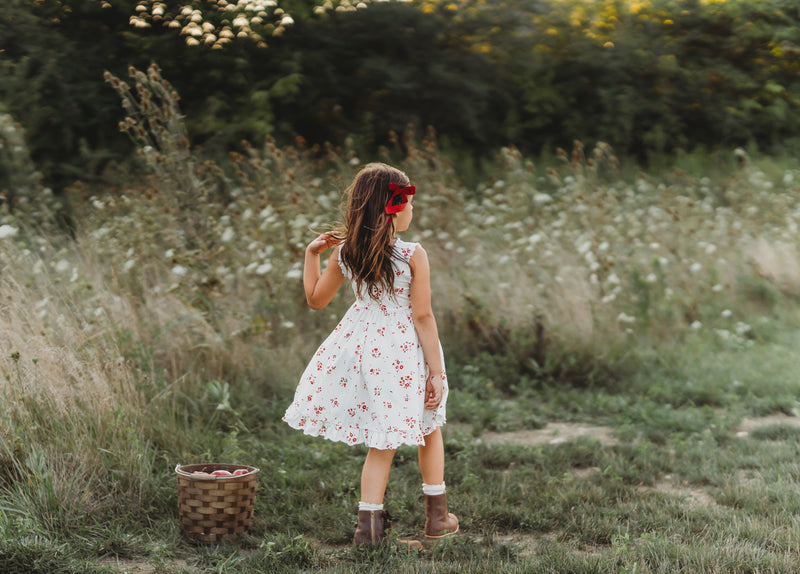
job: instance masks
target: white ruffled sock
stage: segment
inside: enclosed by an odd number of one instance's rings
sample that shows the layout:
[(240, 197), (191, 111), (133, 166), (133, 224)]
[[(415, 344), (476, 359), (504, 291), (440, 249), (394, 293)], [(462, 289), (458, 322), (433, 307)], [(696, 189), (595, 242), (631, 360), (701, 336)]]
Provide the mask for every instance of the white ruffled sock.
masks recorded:
[(439, 485), (430, 485), (423, 483), (422, 487), (424, 495), (435, 496), (444, 494), (446, 490), (445, 483), (443, 482)]
[(380, 511), (384, 510), (384, 504), (377, 504), (367, 503), (359, 500), (358, 511)]

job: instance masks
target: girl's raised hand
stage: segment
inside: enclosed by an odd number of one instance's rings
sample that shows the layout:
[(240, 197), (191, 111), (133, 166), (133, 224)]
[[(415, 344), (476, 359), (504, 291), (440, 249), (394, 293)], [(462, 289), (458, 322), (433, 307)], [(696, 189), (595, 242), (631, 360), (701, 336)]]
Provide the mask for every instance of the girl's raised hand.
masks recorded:
[(442, 374), (438, 374), (434, 375), (430, 375), (427, 379), (425, 397), (425, 409), (432, 410), (438, 408), (442, 398), (443, 380)]
[(327, 232), (320, 235), (307, 245), (307, 251), (310, 251), (314, 255), (319, 255), (330, 248), (341, 243), (341, 239), (336, 232), (333, 231)]

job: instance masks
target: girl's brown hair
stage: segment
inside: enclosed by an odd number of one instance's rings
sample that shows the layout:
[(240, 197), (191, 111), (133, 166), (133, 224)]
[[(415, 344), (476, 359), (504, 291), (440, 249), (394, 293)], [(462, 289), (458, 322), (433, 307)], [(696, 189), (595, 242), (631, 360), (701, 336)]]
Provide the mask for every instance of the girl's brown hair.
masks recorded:
[(348, 205), (344, 220), (344, 236), (341, 251), (341, 260), (350, 272), (356, 284), (357, 293), (361, 296), (364, 287), (371, 298), (378, 300), (380, 290), (394, 295), (394, 272), (392, 266), (394, 229), (392, 216), (386, 214), (386, 207), (393, 193), (389, 187), (392, 182), (404, 188), (410, 184), (409, 178), (400, 170), (381, 163), (371, 163), (364, 167), (356, 176), (353, 183), (347, 191), (349, 198)]

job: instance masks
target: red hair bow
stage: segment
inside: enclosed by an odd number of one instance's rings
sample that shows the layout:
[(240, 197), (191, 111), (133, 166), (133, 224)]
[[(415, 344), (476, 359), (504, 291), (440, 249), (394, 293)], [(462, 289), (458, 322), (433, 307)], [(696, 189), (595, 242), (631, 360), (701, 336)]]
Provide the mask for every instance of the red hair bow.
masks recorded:
[[(390, 183), (389, 188), (393, 193), (388, 202), (385, 210), (387, 215), (391, 215), (399, 212), (403, 210), (408, 200), (408, 195), (414, 195), (416, 191), (415, 186), (401, 187), (394, 183)], [(401, 197), (401, 201), (397, 204), (393, 204), (395, 200), (399, 195)]]

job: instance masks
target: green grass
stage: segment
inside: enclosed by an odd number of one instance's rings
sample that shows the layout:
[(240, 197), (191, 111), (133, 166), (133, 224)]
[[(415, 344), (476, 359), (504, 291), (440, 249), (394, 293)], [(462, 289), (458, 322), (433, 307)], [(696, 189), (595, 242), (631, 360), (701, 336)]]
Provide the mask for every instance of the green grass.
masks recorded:
[[(420, 557), (393, 548), (355, 549), (349, 546), (354, 527), (358, 480), (364, 450), (307, 437), (290, 429), (278, 420), (291, 395), (289, 387), (266, 397), (258, 385), (244, 383), (228, 390), (232, 421), (217, 420), (212, 428), (198, 420), (187, 424), (186, 436), (170, 445), (144, 447), (132, 441), (130, 453), (147, 468), (146, 485), (129, 484), (111, 470), (103, 482), (115, 482), (119, 498), (104, 505), (100, 493), (90, 509), (85, 488), (93, 480), (84, 473), (58, 478), (59, 460), (32, 447), (9, 469), (0, 496), (0, 568), (5, 572), (119, 572), (113, 563), (149, 565), (158, 572), (711, 572), (793, 572), (800, 557), (799, 431), (795, 425), (767, 423), (744, 436), (735, 435), (743, 417), (791, 410), (798, 388), (793, 356), (800, 337), (789, 329), (734, 353), (715, 348), (663, 357), (649, 372), (621, 381), (611, 390), (548, 386), (511, 395), (492, 388), (474, 369), (454, 367), (470, 383), (459, 389), (457, 375), (451, 399), (453, 424), (445, 429), (447, 458), (446, 477), (452, 510), (461, 517), (461, 535), (428, 547)], [(237, 542), (201, 547), (183, 540), (177, 526), (174, 463), (225, 459), (259, 466), (259, 490), (251, 532)], [(415, 449), (401, 447), (396, 456), (386, 500), (398, 537), (419, 537), (424, 519)], [(619, 441), (608, 445), (588, 436), (557, 444), (487, 444), (479, 438), (484, 431), (533, 429), (558, 420), (609, 425)]]

